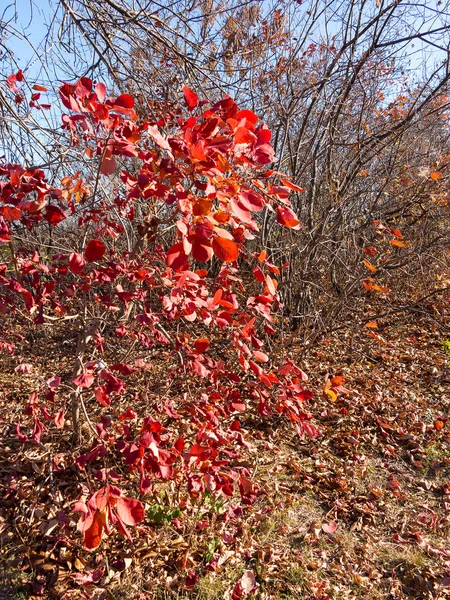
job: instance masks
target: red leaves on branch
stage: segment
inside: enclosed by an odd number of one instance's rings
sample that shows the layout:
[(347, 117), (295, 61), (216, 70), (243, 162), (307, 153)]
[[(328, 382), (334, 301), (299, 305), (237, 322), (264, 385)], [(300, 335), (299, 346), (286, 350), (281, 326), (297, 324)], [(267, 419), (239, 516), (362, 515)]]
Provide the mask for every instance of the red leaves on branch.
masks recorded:
[[(88, 499), (86, 494), (74, 508), (82, 515), (78, 525), (86, 549), (94, 549), (114, 526), (129, 538), (127, 527), (136, 525), (145, 517), (140, 501), (126, 497), (108, 481), (113, 478), (95, 463), (120, 459), (143, 494), (151, 492), (160, 481), (175, 480), (194, 500), (206, 492), (228, 498), (238, 493), (243, 505), (253, 504), (261, 491), (238, 461), (240, 449), (248, 445), (246, 433), (235, 414), (252, 411), (259, 420), (281, 414), (302, 436), (319, 435), (304, 407), (313, 394), (302, 386), (308, 377), (289, 360), (277, 368), (275, 359), (264, 351), (265, 336), (276, 333), (276, 313), (279, 307), (278, 280), (282, 268), (270, 262), (267, 251), (256, 246), (263, 211), (286, 227), (299, 230), (300, 222), (290, 207), (289, 194), (303, 190), (265, 167), (274, 157), (270, 132), (252, 111), (241, 110), (230, 97), (208, 105), (200, 116), (190, 114), (198, 105), (205, 106), (191, 89), (182, 90), (189, 113), (155, 105), (155, 122), (139, 121), (132, 96), (108, 97), (105, 85), (83, 78), (75, 84), (63, 83), (59, 95), (69, 114), (63, 115), (63, 127), (92, 163), (92, 173), (110, 175), (107, 194), (98, 189), (94, 199), (85, 174), (78, 172), (63, 178), (59, 189), (49, 185), (43, 171), (15, 165), (0, 165), (0, 242), (9, 243), (17, 230), (8, 223), (18, 221), (30, 230), (44, 220), (59, 228), (63, 239), (66, 226), (74, 247), (42, 258), (33, 247), (21, 249), (16, 272), (0, 264), (0, 305), (7, 316), (17, 307), (28, 312), (36, 325), (66, 317), (80, 329), (97, 325), (97, 331), (84, 337), (90, 359), (83, 361), (83, 371), (71, 381), (72, 394), (84, 400), (87, 411), (94, 405), (98, 414), (96, 445), (76, 459), (81, 473), (91, 470), (105, 485)], [(144, 417), (134, 405), (111, 409), (137, 392), (133, 382), (151, 369), (152, 352), (167, 362), (167, 382), (174, 396), (157, 396), (150, 416)], [(44, 427), (40, 419), (62, 429), (71, 406), (48, 412), (33, 400), (28, 425), (35, 440), (44, 439)], [(47, 380), (46, 392), (52, 401), (63, 401), (61, 373)], [(235, 590), (253, 590), (254, 580), (248, 572)], [(133, 170), (126, 171), (129, 157), (133, 157)], [(86, 308), (87, 322), (79, 317)], [(113, 346), (115, 358), (106, 353)]]
[(81, 518), (78, 524), (78, 530), (83, 533), (83, 545), (85, 549), (92, 550), (100, 544), (104, 533), (108, 535), (111, 531), (111, 525), (116, 525), (119, 531), (129, 539), (132, 539), (127, 527), (136, 525), (144, 519), (144, 508), (141, 502), (135, 499), (123, 497), (121, 490), (115, 486), (108, 484), (94, 493), (87, 502), (85, 497), (75, 504), (73, 510), (82, 514)]

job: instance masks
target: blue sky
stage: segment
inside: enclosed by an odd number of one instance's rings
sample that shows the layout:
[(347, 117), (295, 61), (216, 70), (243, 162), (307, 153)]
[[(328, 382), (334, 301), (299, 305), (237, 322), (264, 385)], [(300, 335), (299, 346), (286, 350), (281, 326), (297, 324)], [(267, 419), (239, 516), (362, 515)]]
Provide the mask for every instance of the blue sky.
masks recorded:
[(14, 42), (10, 48), (14, 54), (14, 58), (22, 69), (27, 68), (36, 68), (35, 64), (39, 62), (34, 50), (33, 45), (40, 55), (42, 48), (40, 44), (43, 40), (47, 31), (48, 18), (51, 13), (50, 6), (48, 0), (39, 0), (39, 8), (35, 3), (28, 0), (17, 0), (6, 5), (6, 9), (2, 15), (2, 20), (7, 23), (7, 31), (14, 35)]
[[(7, 23), (6, 28), (7, 39), (6, 45), (10, 53), (8, 58), (12, 65), (22, 69), (27, 79), (49, 85), (56, 80), (67, 80), (74, 79), (75, 74), (64, 72), (55, 66), (62, 63), (57, 60), (52, 60), (52, 54), (56, 52), (63, 53), (65, 59), (69, 65), (73, 64), (70, 56), (63, 52), (59, 44), (45, 39), (50, 27), (51, 22), (55, 15), (55, 8), (51, 0), (5, 0), (9, 3), (0, 15), (1, 20)], [(47, 67), (43, 66), (43, 58), (48, 58)]]
[[(51, 0), (5, 0), (7, 5), (0, 13), (0, 20), (7, 23), (6, 28), (9, 39), (6, 40), (6, 45), (13, 55), (9, 57), (13, 61), (12, 67), (16, 66), (24, 71), (28, 79), (49, 85), (58, 80), (72, 80), (76, 78), (75, 68), (72, 72), (61, 71), (61, 61), (56, 59), (52, 60), (52, 53), (62, 55), (69, 67), (74, 65), (74, 59), (62, 50), (59, 44), (52, 45), (51, 40), (44, 41), (51, 22), (55, 15), (55, 3)], [(416, 41), (413, 48), (411, 44), (407, 49), (411, 57), (409, 68), (410, 75), (415, 73), (420, 78), (425, 61), (431, 63), (442, 58), (439, 51), (422, 52), (424, 45), (420, 40)], [(48, 60), (47, 69), (43, 68), (41, 60), (46, 53)], [(424, 17), (430, 7), (424, 2), (423, 15), (416, 15)], [(6, 60), (2, 70), (5, 70), (9, 61)]]

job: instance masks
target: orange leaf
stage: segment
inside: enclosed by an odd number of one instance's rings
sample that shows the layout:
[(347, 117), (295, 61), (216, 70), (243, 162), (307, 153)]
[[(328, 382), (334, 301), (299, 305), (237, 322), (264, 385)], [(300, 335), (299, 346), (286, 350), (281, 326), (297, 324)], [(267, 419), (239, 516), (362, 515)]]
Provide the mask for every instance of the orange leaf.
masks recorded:
[(436, 181), (442, 178), (442, 176), (443, 176), (441, 172), (434, 171), (429, 174), (430, 178), (434, 181)]
[(367, 247), (364, 249), (364, 253), (367, 255), (372, 256), (376, 255), (378, 251), (377, 250), (375, 247)]
[(85, 549), (90, 550), (94, 549), (100, 544), (102, 537), (103, 530), (105, 529), (106, 523), (106, 512), (103, 508), (103, 510), (96, 510), (90, 523), (90, 526), (84, 530), (83, 534), (83, 544)]
[(372, 289), (379, 292), (379, 293), (383, 293), (387, 294), (390, 290), (387, 286), (380, 287), (378, 284), (373, 284), (372, 287)]
[(212, 245), (215, 256), (220, 260), (227, 262), (234, 262), (238, 258), (239, 252), (239, 248), (235, 241), (228, 239), (223, 237), (215, 236), (212, 241)]
[(444, 426), (444, 422), (442, 420), (438, 419), (437, 418), (434, 422), (434, 427), (437, 431), (441, 431), (442, 430)]
[(372, 331), (368, 331), (367, 334), (374, 338), (376, 340), (381, 343), (385, 343), (385, 341), (383, 337), (377, 333)]
[(266, 250), (262, 250), (258, 257), (259, 262), (263, 262), (267, 259), (268, 255)]
[(292, 190), (299, 192), (304, 192), (305, 190), (305, 188), (300, 187), (295, 184), (292, 182), (285, 179), (280, 178), (280, 182), (285, 186)]
[(376, 267), (373, 266), (368, 260), (364, 259), (364, 264), (369, 271), (373, 273), (374, 273), (377, 271)]
[(405, 245), (402, 241), (393, 239), (395, 240), (390, 240), (390, 242), (393, 246), (400, 247), (405, 247)]
[(212, 205), (212, 201), (207, 198), (197, 198), (193, 206), (193, 214), (196, 216), (208, 215), (211, 211)]
[(221, 211), (217, 211), (213, 216), (215, 221), (221, 223), (225, 223), (229, 221), (230, 217), (231, 216), (227, 213)]
[(378, 327), (376, 321), (370, 321), (365, 324), (365, 326), (368, 328), (377, 329)]

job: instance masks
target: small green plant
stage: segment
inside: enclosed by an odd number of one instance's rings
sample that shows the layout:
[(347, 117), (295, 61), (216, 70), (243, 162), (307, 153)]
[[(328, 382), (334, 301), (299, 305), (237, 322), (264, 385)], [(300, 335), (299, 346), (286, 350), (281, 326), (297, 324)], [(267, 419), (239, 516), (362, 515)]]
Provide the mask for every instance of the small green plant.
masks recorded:
[[(450, 340), (446, 340), (443, 344), (442, 349), (443, 347), (443, 350), (448, 357), (450, 357)], [(450, 368), (450, 361), (448, 362), (447, 363), (447, 367)]]
[(220, 540), (219, 540), (215, 538), (208, 543), (208, 549), (205, 554), (205, 558), (207, 562), (208, 561), (212, 560), (217, 549), (219, 548), (220, 544)]
[(221, 513), (224, 509), (224, 501), (220, 498), (216, 498), (209, 492), (205, 492), (204, 497), (204, 505), (210, 512), (214, 512)]
[(150, 506), (147, 512), (147, 515), (150, 520), (157, 524), (169, 523), (173, 520), (177, 518), (181, 515), (181, 510), (177, 507), (173, 508), (169, 507), (165, 507), (159, 504), (155, 504)]
[(425, 465), (423, 471), (423, 476), (428, 476), (431, 470), (435, 468), (437, 464), (438, 465), (443, 465), (443, 472), (445, 473), (450, 472), (449, 467), (447, 466), (450, 460), (450, 449), (446, 448), (441, 442), (437, 442), (427, 448), (427, 452)]

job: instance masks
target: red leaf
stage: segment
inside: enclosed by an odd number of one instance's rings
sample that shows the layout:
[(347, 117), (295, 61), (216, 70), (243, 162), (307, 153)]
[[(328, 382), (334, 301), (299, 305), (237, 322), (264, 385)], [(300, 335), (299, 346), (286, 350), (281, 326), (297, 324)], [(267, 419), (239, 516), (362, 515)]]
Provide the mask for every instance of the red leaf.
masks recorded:
[(47, 202), (45, 197), (43, 197), (35, 200), (29, 204), (27, 208), (29, 213), (33, 214), (39, 212), (46, 206)]
[(101, 162), (100, 167), (100, 173), (104, 175), (110, 175), (114, 173), (116, 168), (116, 162), (113, 156), (104, 156)]
[(56, 225), (60, 222), (66, 218), (66, 215), (59, 207), (51, 205), (46, 206), (46, 212), (44, 218), (52, 225)]
[(95, 86), (94, 90), (96, 94), (99, 101), (99, 102), (103, 102), (105, 100), (106, 94), (106, 88), (105, 84), (101, 83), (99, 83)]
[(78, 274), (82, 272), (85, 265), (86, 265), (86, 261), (83, 256), (78, 253), (72, 253), (70, 256), (69, 261), (69, 265), (70, 269), (74, 274)]
[(88, 388), (92, 385), (94, 381), (94, 376), (91, 374), (83, 373), (73, 380), (73, 382), (77, 387)]
[(138, 416), (137, 415), (131, 408), (127, 408), (126, 411), (119, 416), (119, 420), (121, 421), (129, 419), (134, 419)]
[(210, 345), (210, 341), (208, 339), (204, 338), (200, 338), (194, 343), (194, 347), (195, 351), (200, 353), (204, 352), (208, 349)]
[(248, 123), (255, 126), (258, 121), (258, 116), (253, 113), (252, 111), (248, 110), (240, 110), (236, 115), (236, 120), (241, 120), (245, 118)]
[(91, 239), (88, 243), (85, 249), (84, 254), (85, 257), (88, 262), (92, 262), (98, 260), (102, 258), (106, 251), (106, 247), (101, 241), (96, 239)]
[(61, 379), (58, 375), (47, 380), (47, 384), (50, 389), (52, 390), (56, 390), (59, 386), (61, 382)]
[(238, 127), (235, 133), (235, 144), (254, 144), (257, 140), (256, 136), (245, 127)]
[(294, 212), (287, 207), (283, 206), (277, 206), (277, 222), (281, 224), (286, 227), (296, 230), (300, 229), (300, 222), (296, 216)]
[(257, 281), (261, 282), (265, 281), (265, 277), (263, 272), (259, 267), (255, 267), (253, 271), (254, 276)]
[(163, 148), (161, 149), (171, 150), (171, 148), (167, 140), (163, 137), (159, 131), (157, 126), (155, 125), (149, 125), (148, 128), (148, 132), (153, 139), (159, 147)]
[(118, 497), (116, 503), (116, 509), (118, 514), (120, 518), (126, 525), (133, 526), (137, 524), (143, 520), (145, 515), (144, 511), (144, 507), (142, 503), (136, 499), (130, 498)]
[(249, 360), (249, 363), (250, 367), (255, 374), (255, 375), (260, 376), (263, 374), (264, 374), (264, 370), (252, 360)]
[(188, 265), (188, 258), (184, 251), (182, 241), (172, 245), (168, 250), (166, 256), (166, 261), (168, 266), (176, 270), (179, 270)]
[(1, 212), (6, 220), (9, 221), (13, 221), (18, 219), (22, 216), (22, 212), (19, 208), (14, 207), (5, 206), (1, 208)]
[(95, 389), (95, 397), (98, 403), (102, 405), (102, 406), (109, 407), (111, 403), (110, 398), (106, 392), (104, 386), (97, 386)]
[(215, 236), (212, 241), (212, 245), (215, 256), (220, 260), (227, 262), (234, 262), (238, 258), (239, 252), (239, 248), (237, 244), (232, 240), (217, 236)]
[(57, 428), (60, 429), (64, 427), (64, 419), (65, 411), (63, 408), (55, 414), (54, 419), (55, 423)]
[(319, 430), (313, 425), (308, 421), (304, 421), (302, 424), (304, 430), (306, 434), (313, 438), (317, 438), (320, 434)]
[(185, 101), (188, 108), (191, 112), (198, 104), (198, 98), (197, 94), (187, 87), (183, 87), (183, 92)]
[(129, 109), (133, 108), (134, 104), (134, 100), (130, 95), (126, 94), (121, 94), (114, 102), (114, 106), (118, 106), (122, 108)]
[(20, 92), (16, 84), (17, 81), (21, 82), (23, 79), (23, 74), (22, 70), (19, 70), (16, 74), (12, 74), (7, 78), (7, 82), (6, 83), (7, 87), (16, 93)]
[(233, 216), (244, 223), (252, 223), (252, 216), (250, 212), (245, 208), (244, 209), (243, 205), (237, 200), (233, 198), (230, 201), (230, 205)]
[(192, 364), (192, 367), (195, 372), (202, 377), (207, 377), (210, 373), (210, 372), (200, 361), (196, 360), (194, 360)]
[(263, 210), (264, 206), (263, 198), (258, 194), (252, 190), (245, 191), (241, 190), (239, 194), (239, 198), (241, 203), (246, 210), (257, 212)]
[(211, 244), (208, 240), (197, 235), (192, 236), (192, 238), (189, 238), (192, 245), (192, 249), (191, 252), (194, 259), (199, 262), (207, 262), (212, 259), (213, 254), (213, 250)]

